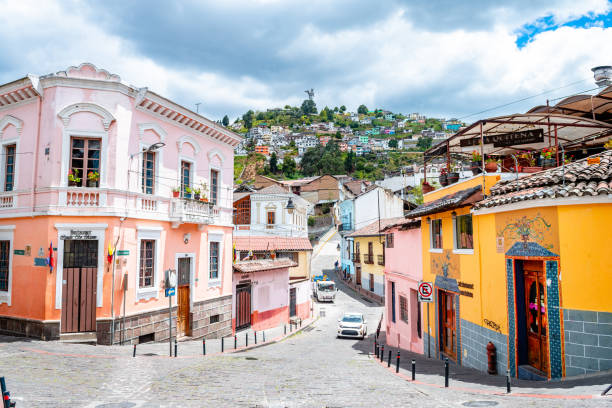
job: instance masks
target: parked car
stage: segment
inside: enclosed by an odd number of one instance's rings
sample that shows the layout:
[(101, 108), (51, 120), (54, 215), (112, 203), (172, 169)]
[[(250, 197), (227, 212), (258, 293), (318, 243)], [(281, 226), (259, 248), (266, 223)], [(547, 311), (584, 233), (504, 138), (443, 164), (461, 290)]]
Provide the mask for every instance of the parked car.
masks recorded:
[(346, 337), (359, 338), (364, 339), (367, 334), (367, 322), (364, 318), (362, 313), (344, 313), (343, 317), (338, 320), (338, 326), (337, 337)]

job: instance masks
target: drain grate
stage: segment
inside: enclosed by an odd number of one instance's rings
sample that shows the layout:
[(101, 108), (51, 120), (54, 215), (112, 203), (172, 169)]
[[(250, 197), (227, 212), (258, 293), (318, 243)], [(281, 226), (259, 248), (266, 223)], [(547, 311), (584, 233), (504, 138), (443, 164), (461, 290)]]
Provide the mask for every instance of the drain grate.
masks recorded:
[(461, 405), (468, 407), (488, 407), (497, 406), (499, 403), (495, 401), (490, 401), (483, 400), (479, 401), (471, 401), (465, 402)]
[(258, 360), (258, 358), (252, 357), (247, 357), (244, 359), (249, 360)]
[(143, 356), (158, 356), (158, 354), (154, 353), (144, 353), (139, 355)]

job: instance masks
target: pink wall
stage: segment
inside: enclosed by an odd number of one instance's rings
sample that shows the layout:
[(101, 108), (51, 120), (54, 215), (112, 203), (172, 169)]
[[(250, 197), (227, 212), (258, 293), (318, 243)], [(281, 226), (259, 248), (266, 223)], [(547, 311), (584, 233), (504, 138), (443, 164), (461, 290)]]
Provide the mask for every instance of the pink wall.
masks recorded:
[[(394, 347), (398, 347), (420, 353), (423, 351), (423, 345), (422, 336), (426, 325), (421, 322), (421, 338), (418, 332), (417, 323), (420, 315), (417, 297), (417, 289), (418, 283), (422, 278), (422, 267), (421, 236), (420, 228), (415, 228), (403, 231), (395, 228), (387, 232), (394, 234), (394, 243), (393, 248), (385, 248), (385, 314), (387, 343)], [(407, 312), (407, 319), (403, 320), (400, 308), (400, 297), (406, 298)], [(392, 284), (395, 284), (395, 322), (392, 321)]]

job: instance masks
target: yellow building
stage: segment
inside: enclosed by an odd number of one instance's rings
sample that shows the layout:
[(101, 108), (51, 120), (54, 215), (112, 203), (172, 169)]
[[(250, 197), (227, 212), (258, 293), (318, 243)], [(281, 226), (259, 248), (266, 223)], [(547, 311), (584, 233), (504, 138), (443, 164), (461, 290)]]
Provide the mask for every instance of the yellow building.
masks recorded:
[(558, 378), (612, 369), (612, 297), (609, 292), (612, 285), (612, 259), (609, 254), (612, 241), (612, 152), (606, 152), (570, 164), (519, 178), (498, 182), (500, 175), (478, 176), (425, 195), (425, 203), (408, 216), (422, 216), (423, 257), (423, 280), (434, 282), (434, 302), (430, 308), (429, 327), (425, 332), (425, 354), (429, 343), (433, 356), (450, 358), (461, 364), (485, 370), (487, 366), (486, 346), (491, 341), (497, 348), (497, 372), (503, 374), (508, 368), (513, 376), (534, 379)]
[(405, 219), (402, 217), (378, 220), (348, 235), (348, 237), (353, 238), (353, 259), (355, 266), (355, 284), (375, 294), (381, 302), (384, 298), (384, 283), (385, 279), (384, 270), (385, 261), (384, 254), (385, 233), (381, 231), (387, 226)]

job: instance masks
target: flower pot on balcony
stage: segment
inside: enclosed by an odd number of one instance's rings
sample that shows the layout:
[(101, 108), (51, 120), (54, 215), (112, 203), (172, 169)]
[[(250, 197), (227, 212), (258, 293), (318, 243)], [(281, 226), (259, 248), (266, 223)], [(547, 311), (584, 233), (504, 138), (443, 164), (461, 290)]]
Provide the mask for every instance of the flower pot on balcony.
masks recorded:
[(448, 185), (448, 181), (447, 174), (441, 174), (439, 177), (439, 181), (442, 186), (446, 186)]
[(422, 190), (423, 194), (429, 193), (430, 192), (434, 190), (435, 188), (428, 183), (423, 183), (422, 186)]
[(556, 167), (556, 160), (552, 158), (546, 159), (548, 158), (544, 158), (543, 160), (542, 158), (542, 166), (544, 169)]
[(98, 187), (98, 180), (89, 180), (88, 178), (87, 183), (87, 187)]
[(448, 181), (448, 184), (453, 184), (459, 181), (459, 173), (457, 172), (450, 172), (452, 173), (448, 173), (447, 177)]
[(472, 162), (471, 163), (471, 170), (474, 176), (475, 175), (482, 173), (482, 163), (478, 161), (474, 161)]
[(189, 199), (191, 199), (192, 195), (191, 193), (186, 193), (185, 191), (184, 196), (184, 198)]
[(536, 166), (524, 166), (526, 167), (522, 167), (521, 172), (526, 173), (535, 173), (541, 171), (542, 171), (542, 167)]
[(173, 190), (172, 195), (174, 198), (178, 198), (180, 195), (180, 191), (174, 191)]
[(485, 164), (485, 170), (490, 173), (492, 172), (496, 172), (497, 170), (497, 162), (493, 161)]
[(194, 200), (200, 200), (200, 194), (196, 193), (194, 193)]
[(200, 200), (205, 203), (208, 203), (208, 201), (207, 197), (201, 197)]

